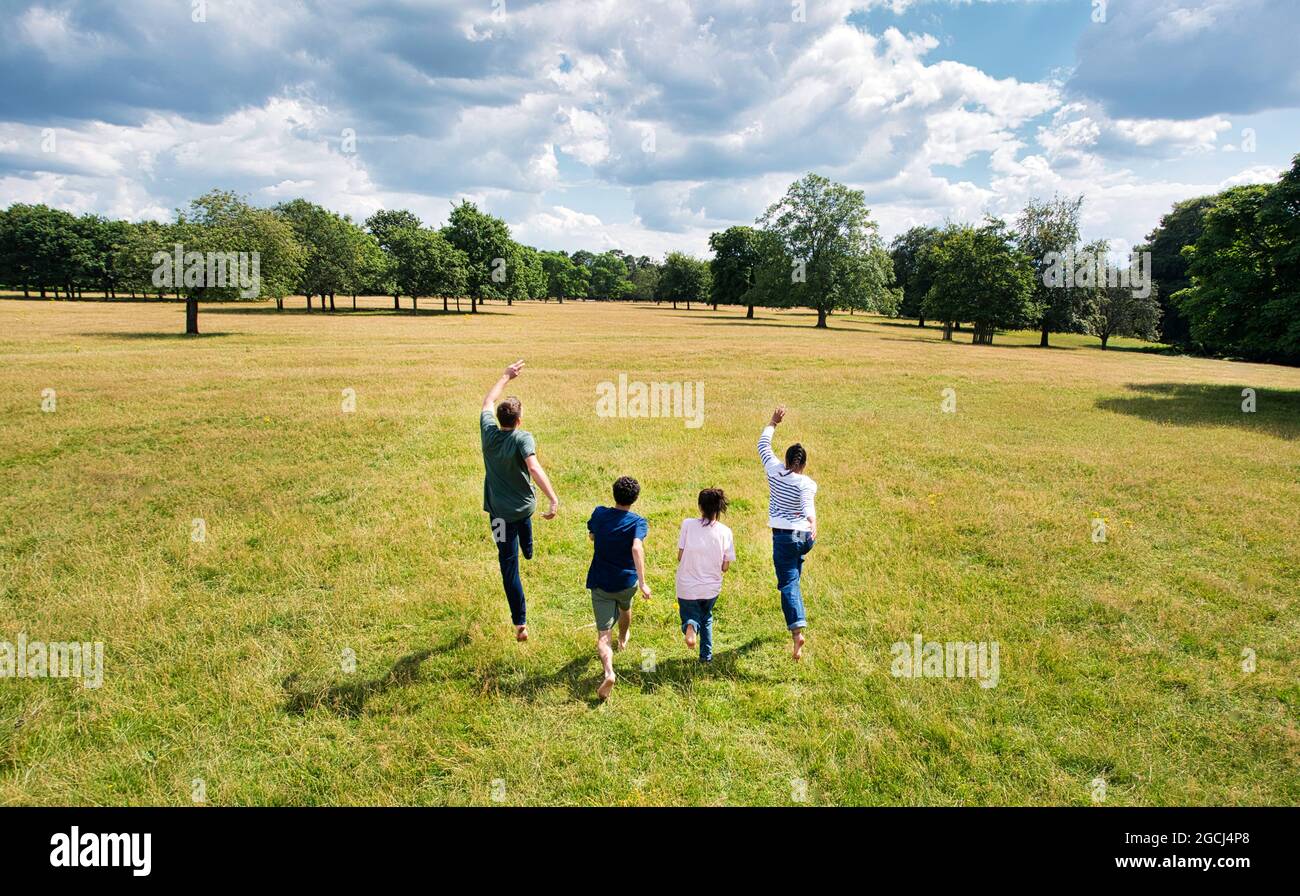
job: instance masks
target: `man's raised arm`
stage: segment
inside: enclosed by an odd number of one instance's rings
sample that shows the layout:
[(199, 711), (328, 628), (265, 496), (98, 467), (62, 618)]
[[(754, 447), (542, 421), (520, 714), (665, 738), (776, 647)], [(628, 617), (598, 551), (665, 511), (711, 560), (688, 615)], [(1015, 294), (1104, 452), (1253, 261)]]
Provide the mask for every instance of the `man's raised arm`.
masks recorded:
[(518, 376), (525, 365), (524, 360), (520, 359), (506, 368), (502, 375), (485, 396), (482, 408), (483, 411), (492, 412), (495, 404), (500, 398), (508, 382)]

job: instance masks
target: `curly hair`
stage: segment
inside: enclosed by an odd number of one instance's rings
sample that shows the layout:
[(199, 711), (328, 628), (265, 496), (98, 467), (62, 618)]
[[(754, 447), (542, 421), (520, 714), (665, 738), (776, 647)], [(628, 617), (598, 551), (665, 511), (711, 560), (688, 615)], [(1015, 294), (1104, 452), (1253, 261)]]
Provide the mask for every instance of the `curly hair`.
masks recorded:
[(636, 479), (628, 476), (623, 476), (616, 480), (613, 486), (613, 497), (617, 505), (629, 506), (635, 502), (639, 496), (640, 486)]

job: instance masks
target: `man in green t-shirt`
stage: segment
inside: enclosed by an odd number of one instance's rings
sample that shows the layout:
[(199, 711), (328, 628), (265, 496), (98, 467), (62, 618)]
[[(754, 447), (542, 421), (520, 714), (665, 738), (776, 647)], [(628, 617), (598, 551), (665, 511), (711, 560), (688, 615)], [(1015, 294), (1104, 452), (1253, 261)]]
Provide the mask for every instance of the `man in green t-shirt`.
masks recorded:
[(518, 641), (527, 641), (526, 606), (519, 570), (518, 556), (521, 550), (526, 559), (531, 559), (533, 546), (532, 517), (536, 504), (531, 482), (535, 480), (551, 503), (549, 510), (541, 515), (545, 519), (554, 519), (559, 507), (558, 498), (536, 455), (535, 443), (532, 434), (519, 428), (522, 420), (522, 407), (519, 399), (512, 396), (498, 402), (507, 384), (521, 372), (525, 362), (521, 359), (508, 367), (484, 399), (480, 418), (481, 442), (485, 468), (483, 509), (489, 514), (493, 537), (497, 547), (500, 570)]

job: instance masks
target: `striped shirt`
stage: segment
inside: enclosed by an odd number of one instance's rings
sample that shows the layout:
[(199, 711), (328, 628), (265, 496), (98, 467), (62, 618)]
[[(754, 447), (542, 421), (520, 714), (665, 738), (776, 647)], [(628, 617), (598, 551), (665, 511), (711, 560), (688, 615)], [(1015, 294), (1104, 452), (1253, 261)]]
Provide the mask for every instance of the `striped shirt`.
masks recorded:
[(790, 471), (773, 453), (770, 443), (776, 429), (769, 424), (763, 431), (758, 442), (758, 452), (766, 473), (770, 492), (769, 513), (769, 524), (771, 528), (799, 531), (811, 531), (810, 518), (815, 518), (814, 496), (818, 485), (808, 476)]

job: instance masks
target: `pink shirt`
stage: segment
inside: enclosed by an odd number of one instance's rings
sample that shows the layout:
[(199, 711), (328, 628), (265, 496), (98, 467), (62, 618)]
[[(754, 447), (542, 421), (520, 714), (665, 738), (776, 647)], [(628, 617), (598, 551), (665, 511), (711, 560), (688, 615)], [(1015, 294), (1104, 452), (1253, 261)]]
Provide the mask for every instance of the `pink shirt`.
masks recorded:
[(723, 560), (735, 562), (736, 557), (732, 532), (725, 524), (715, 521), (706, 526), (699, 517), (684, 520), (681, 527), (678, 546), (683, 552), (676, 574), (676, 595), (679, 600), (709, 600), (719, 596), (723, 579), (722, 566)]

